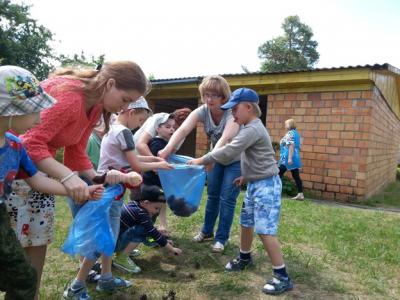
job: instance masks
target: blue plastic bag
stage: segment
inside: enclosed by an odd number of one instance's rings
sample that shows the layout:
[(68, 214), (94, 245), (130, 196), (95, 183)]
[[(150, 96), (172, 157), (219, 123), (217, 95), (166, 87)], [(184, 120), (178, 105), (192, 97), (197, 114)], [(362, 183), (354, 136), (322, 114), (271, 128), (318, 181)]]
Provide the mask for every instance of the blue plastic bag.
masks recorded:
[(158, 172), (164, 193), (167, 200), (167, 204), (175, 215), (183, 217), (187, 217), (194, 213), (198, 208), (201, 200), (206, 178), (206, 173), (203, 166), (191, 165), (187, 165), (186, 162), (192, 159), (191, 157), (179, 155), (171, 155), (168, 160), (173, 165), (174, 169), (170, 170), (159, 170)]
[[(120, 184), (106, 187), (102, 198), (99, 200), (88, 201), (77, 213), (70, 228), (68, 236), (61, 250), (70, 255), (79, 255), (95, 261), (101, 254), (103, 254), (110, 257), (113, 253), (115, 248), (116, 240), (112, 231), (109, 218), (109, 212), (112, 202), (116, 199), (120, 198), (126, 189)], [(122, 199), (116, 201), (123, 201)]]

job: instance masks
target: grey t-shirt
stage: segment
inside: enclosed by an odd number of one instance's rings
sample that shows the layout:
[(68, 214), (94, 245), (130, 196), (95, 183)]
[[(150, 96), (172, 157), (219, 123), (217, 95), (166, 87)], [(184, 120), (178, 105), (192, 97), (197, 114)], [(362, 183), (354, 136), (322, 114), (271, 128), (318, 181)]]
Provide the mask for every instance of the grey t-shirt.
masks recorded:
[[(217, 126), (213, 120), (209, 109), (206, 104), (203, 104), (194, 111), (197, 115), (199, 119), (204, 125), (204, 130), (208, 137), (211, 141), (211, 149), (213, 149), (218, 141), (221, 137), (225, 128), (227, 121), (232, 118), (232, 114), (231, 110), (226, 110), (223, 115), (221, 120)], [(227, 165), (240, 160), (240, 153), (239, 155), (222, 164)]]
[(208, 164), (211, 163), (218, 162), (223, 164), (239, 154), (241, 154), (241, 172), (246, 181), (250, 182), (270, 177), (279, 173), (279, 170), (277, 166), (271, 141), (269, 134), (259, 118), (257, 118), (241, 128), (237, 136), (235, 136), (231, 142), (220, 148), (214, 150), (203, 156), (204, 163)]

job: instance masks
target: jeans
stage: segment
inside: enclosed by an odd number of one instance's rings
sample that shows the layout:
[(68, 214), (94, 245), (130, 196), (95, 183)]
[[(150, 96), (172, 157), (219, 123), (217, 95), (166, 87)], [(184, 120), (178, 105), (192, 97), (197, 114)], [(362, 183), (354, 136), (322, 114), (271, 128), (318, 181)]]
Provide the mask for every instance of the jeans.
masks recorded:
[(234, 179), (241, 176), (240, 165), (239, 161), (226, 166), (225, 166), (216, 162), (214, 167), (207, 175), (207, 185), (208, 197), (205, 212), (204, 224), (202, 230), (203, 234), (210, 235), (208, 234), (213, 234), (214, 229), (217, 218), (219, 215), (219, 221), (215, 237), (215, 240), (223, 244), (225, 244), (229, 237), (231, 226), (233, 221), (236, 201), (241, 189), (233, 184)]
[(147, 233), (143, 225), (138, 225), (128, 229), (123, 233), (119, 235), (116, 247), (115, 252), (122, 252), (129, 244), (130, 243), (142, 243), (146, 242)]

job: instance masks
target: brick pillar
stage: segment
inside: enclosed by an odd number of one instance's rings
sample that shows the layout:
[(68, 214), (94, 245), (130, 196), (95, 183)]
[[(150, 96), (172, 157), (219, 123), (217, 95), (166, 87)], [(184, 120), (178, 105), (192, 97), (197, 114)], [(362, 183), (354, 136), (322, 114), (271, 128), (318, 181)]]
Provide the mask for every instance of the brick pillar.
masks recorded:
[[(203, 124), (199, 122), (196, 127), (196, 157), (200, 157), (207, 153), (208, 153), (209, 149), (210, 141), (209, 141), (207, 136), (205, 133)], [(202, 103), (200, 98), (199, 97), (198, 104), (200, 106), (204, 103)]]

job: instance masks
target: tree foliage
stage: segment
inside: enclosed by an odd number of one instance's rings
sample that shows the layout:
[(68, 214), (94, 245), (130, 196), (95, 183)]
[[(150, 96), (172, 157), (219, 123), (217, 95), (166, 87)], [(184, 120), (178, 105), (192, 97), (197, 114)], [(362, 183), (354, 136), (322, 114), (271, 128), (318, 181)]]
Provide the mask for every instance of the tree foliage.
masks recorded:
[(36, 75), (40, 79), (45, 79), (53, 67), (51, 61), (54, 57), (53, 50), (49, 44), (53, 39), (53, 34), (50, 30), (43, 26), (38, 24), (37, 21), (30, 17), (30, 6), (22, 4), (13, 4), (8, 0), (0, 0), (0, 65), (17, 65), (26, 68)]
[(261, 71), (266, 72), (277, 72), (290, 70), (307, 69), (312, 69), (314, 65), (319, 59), (319, 54), (317, 50), (318, 42), (314, 40), (312, 40), (313, 34), (311, 27), (301, 22), (299, 16), (288, 16), (282, 24), (282, 27), (284, 34), (268, 41), (262, 44), (258, 49), (258, 57), (264, 60), (261, 65)]
[(105, 54), (103, 54), (97, 57), (93, 56), (88, 57), (84, 54), (83, 50), (80, 55), (76, 54), (70, 56), (62, 54), (56, 59), (61, 63), (62, 68), (63, 67), (84, 68), (88, 68), (92, 67), (94, 68), (98, 65), (104, 63), (105, 59)]

